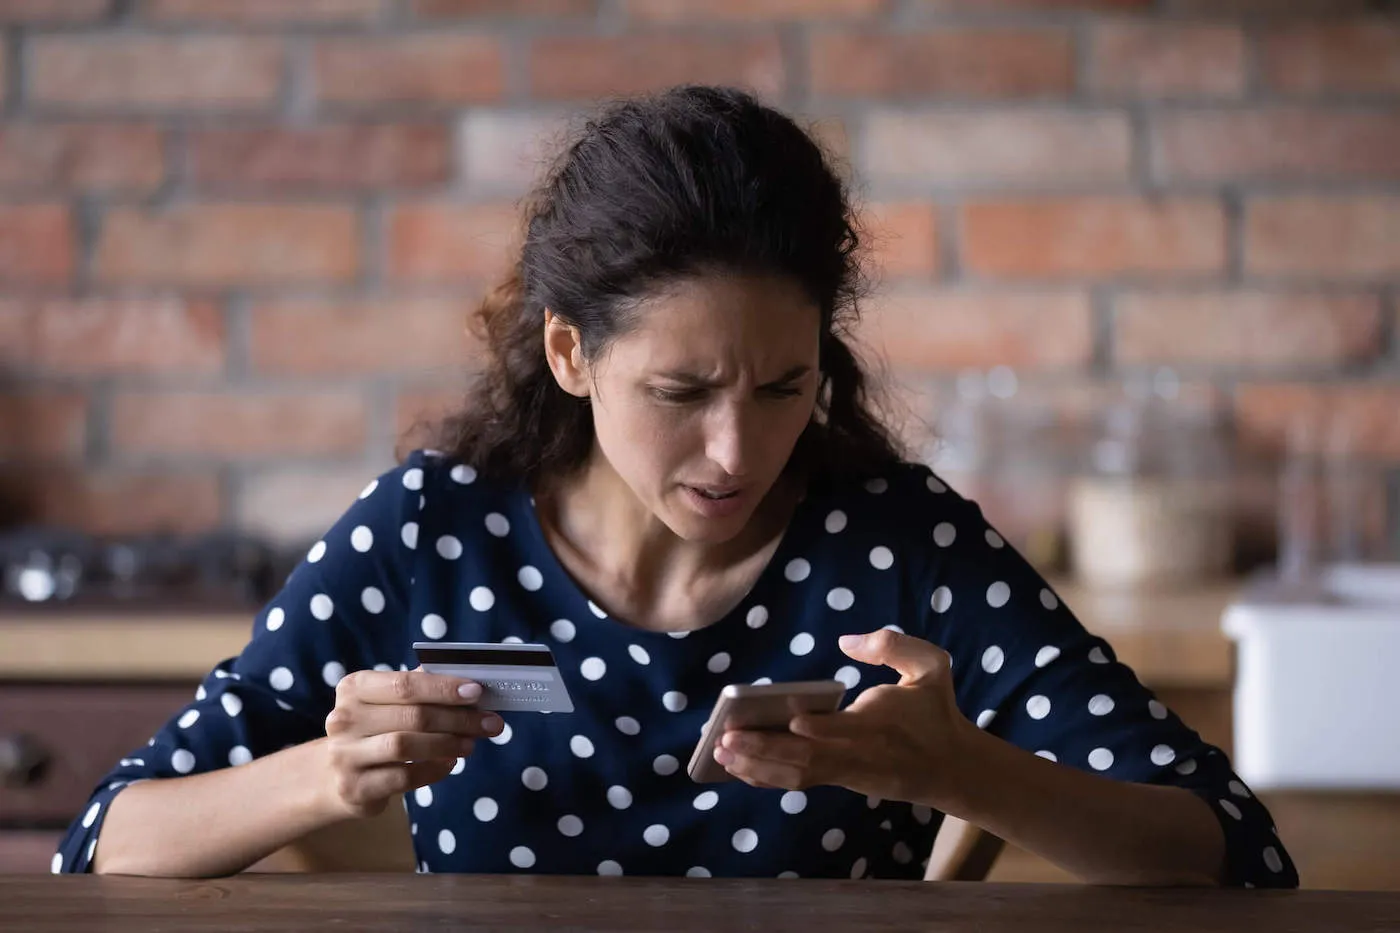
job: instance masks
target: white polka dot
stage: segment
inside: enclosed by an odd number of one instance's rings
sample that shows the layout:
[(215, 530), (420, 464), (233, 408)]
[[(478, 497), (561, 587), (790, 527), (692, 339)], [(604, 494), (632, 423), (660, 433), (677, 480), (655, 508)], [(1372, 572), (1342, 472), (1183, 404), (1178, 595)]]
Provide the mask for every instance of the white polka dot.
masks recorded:
[(956, 538), (956, 528), (950, 523), (946, 522), (942, 522), (935, 527), (933, 533), (933, 541), (940, 547), (948, 547), (952, 545)]
[(825, 522), (826, 531), (834, 534), (843, 531), (847, 525), (847, 516), (842, 510), (834, 510), (827, 515)]
[(801, 877), (797, 872), (791, 871), (785, 871), (778, 874), (777, 878), (782, 879), (796, 879)]
[(436, 551), (443, 558), (447, 560), (455, 560), (461, 557), (463, 550), (462, 542), (454, 536), (448, 535), (443, 535), (436, 541)]
[(252, 761), (253, 757), (250, 751), (246, 746), (238, 745), (230, 749), (228, 758), (231, 765), (235, 767), (246, 764)]
[(1105, 664), (1109, 663), (1109, 659), (1101, 647), (1095, 646), (1089, 654), (1089, 659), (1092, 663), (1099, 664)]
[(62, 873), (63, 863), (63, 858), (62, 853), (55, 853), (51, 860), (50, 870), (52, 874), (58, 874)]
[(690, 633), (689, 631), (674, 631), (666, 633), (668, 637), (678, 640), (688, 637)]
[(1263, 851), (1263, 859), (1266, 865), (1272, 872), (1277, 873), (1281, 872), (1283, 867), (1282, 859), (1274, 846), (1268, 846)]
[(590, 611), (595, 617), (602, 619), (607, 618), (607, 613), (601, 607), (591, 600), (587, 600), (587, 604)]
[(276, 631), (285, 623), (285, 611), (279, 607), (274, 607), (268, 611), (266, 619), (266, 626), (269, 631)]
[(439, 831), (438, 838), (438, 845), (443, 854), (451, 855), (455, 851), (456, 845), (456, 840), (455, 836), (451, 830), (446, 829)]
[(1228, 784), (1228, 788), (1233, 795), (1247, 799), (1251, 797), (1251, 793), (1243, 783), (1237, 780), (1231, 780)]
[(770, 684), (774, 681), (769, 677), (761, 677), (753, 681), (753, 685), (761, 685)]
[(521, 586), (528, 591), (534, 592), (539, 590), (543, 585), (543, 577), (541, 572), (537, 568), (527, 565), (521, 568), (517, 575), (518, 580)]
[(669, 776), (675, 773), (679, 768), (679, 763), (677, 758), (668, 754), (664, 754), (655, 758), (653, 762), (653, 769), (655, 773), (661, 776)]
[(822, 846), (825, 851), (832, 852), (836, 851), (844, 845), (845, 839), (845, 832), (837, 827), (826, 832), (823, 836), (821, 842)]
[(894, 556), (892, 552), (888, 547), (882, 546), (877, 546), (869, 553), (869, 561), (874, 568), (881, 570), (885, 570), (890, 568), (894, 561)]
[(200, 719), (200, 712), (194, 708), (184, 713), (178, 720), (178, 726), (183, 729), (187, 729)]
[(485, 525), (489, 533), (496, 537), (504, 537), (509, 534), (510, 526), (509, 520), (502, 514), (493, 512), (487, 515), (485, 519)]
[(896, 843), (892, 851), (892, 856), (895, 861), (900, 864), (909, 864), (913, 859), (913, 854), (908, 845), (901, 841)]
[(494, 594), (488, 587), (482, 586), (477, 586), (472, 589), (469, 595), (469, 602), (472, 608), (479, 612), (485, 612), (489, 610), (494, 606), (495, 600)]
[(1178, 774), (1185, 776), (1194, 773), (1198, 767), (1197, 762), (1193, 759), (1187, 759), (1178, 763), (1174, 769)]
[(758, 834), (752, 828), (741, 828), (732, 835), (732, 845), (736, 851), (747, 854), (755, 850), (759, 841)]
[(882, 494), (888, 490), (888, 481), (883, 478), (875, 478), (868, 481), (865, 485), (866, 490), (873, 494)]
[(317, 594), (310, 600), (310, 611), (315, 618), (321, 621), (327, 621), (332, 617), (333, 611), (333, 603), (330, 597), (325, 594)]
[(243, 706), (241, 698), (236, 694), (224, 692), (220, 697), (220, 702), (227, 715), (231, 717), (236, 717), (242, 712)]
[(984, 670), (988, 673), (996, 673), (1002, 668), (1005, 658), (1003, 650), (998, 646), (993, 645), (987, 648), (982, 655), (981, 664)]
[(307, 555), (306, 560), (311, 563), (317, 563), (324, 557), (327, 547), (325, 542), (322, 540), (316, 542), (310, 549)]
[(374, 537), (371, 529), (363, 525), (359, 525), (353, 530), (351, 536), (351, 544), (355, 551), (362, 553), (366, 553), (372, 548)]
[(868, 866), (868, 860), (864, 857), (859, 857), (853, 865), (850, 872), (850, 878), (854, 880), (864, 877)]
[(101, 810), (101, 803), (97, 802), (92, 804), (86, 812), (82, 821), (83, 828), (90, 828), (95, 821)]
[(592, 681), (600, 680), (606, 674), (606, 664), (601, 658), (593, 657), (589, 657), (583, 661), (580, 667), (581, 675), (586, 679)]
[(707, 669), (713, 673), (722, 673), (728, 670), (731, 665), (731, 656), (725, 652), (719, 652), (712, 656), (707, 663)]
[(504, 723), (502, 731), (499, 735), (489, 737), (489, 741), (498, 746), (507, 744), (511, 739), (513, 735), (513, 729), (509, 723)]
[(278, 707), (284, 711), (289, 712), (293, 711), (293, 707), (292, 707), (284, 701), (280, 699), (276, 699), (275, 702)]
[(195, 766), (195, 757), (191, 751), (184, 749), (177, 749), (172, 753), (171, 760), (171, 765), (174, 770), (181, 774), (187, 774), (191, 772)]
[(1112, 698), (1104, 694), (1098, 694), (1091, 698), (1088, 705), (1088, 711), (1095, 716), (1104, 716), (1111, 712), (1115, 707), (1115, 703)]
[(1176, 753), (1170, 746), (1163, 744), (1155, 745), (1150, 754), (1150, 758), (1153, 763), (1159, 766), (1164, 766), (1172, 763), (1176, 757)]
[(995, 718), (996, 714), (996, 710), (992, 709), (984, 709), (978, 716), (976, 720), (976, 725), (980, 728), (985, 729)]
[(405, 471), (402, 476), (402, 483), (405, 488), (414, 491), (418, 491), (422, 489), (424, 476), (422, 469), (414, 467)]
[(631, 736), (639, 735), (640, 729), (640, 723), (633, 717), (624, 716), (616, 719), (615, 724), (616, 728), (624, 734)]
[(587, 737), (580, 735), (574, 735), (570, 741), (570, 748), (574, 755), (580, 758), (588, 758), (593, 756), (595, 752), (594, 744)]
[(394, 669), (392, 665), (380, 662), (374, 665), (372, 670), (384, 672), (392, 672)]
[(765, 606), (757, 605), (750, 609), (747, 614), (746, 621), (747, 625), (752, 629), (757, 629), (762, 627), (768, 621), (768, 612)]
[(952, 601), (952, 594), (950, 589), (946, 586), (940, 586), (933, 592), (930, 603), (933, 611), (941, 614), (946, 612), (950, 608)]
[(1111, 768), (1114, 762), (1114, 755), (1109, 749), (1100, 747), (1093, 750), (1088, 757), (1088, 761), (1091, 767), (1099, 771), (1103, 771)]
[(418, 539), (419, 527), (416, 522), (408, 522), (401, 528), (401, 539), (403, 544), (410, 549), (416, 549)]
[(688, 697), (684, 693), (677, 691), (669, 691), (664, 694), (662, 699), (664, 707), (669, 711), (675, 713), (683, 711), (688, 706)]
[(1059, 648), (1054, 646), (1044, 646), (1037, 653), (1034, 663), (1037, 668), (1042, 668), (1051, 663), (1059, 657), (1061, 652)]
[(989, 528), (985, 534), (985, 538), (989, 546), (998, 549), (1005, 547), (1005, 541), (996, 531)]
[(619, 810), (627, 809), (632, 805), (633, 799), (631, 792), (625, 787), (614, 785), (608, 789), (606, 796), (610, 805)]
[(806, 579), (810, 575), (811, 569), (810, 563), (806, 560), (801, 558), (796, 558), (788, 562), (785, 567), (784, 574), (787, 580), (791, 582), (800, 582)]
[(570, 620), (564, 619), (559, 619), (552, 623), (550, 627), (551, 634), (556, 640), (566, 643), (572, 641), (576, 634), (576, 627)]
[(499, 807), (495, 800), (489, 797), (481, 797), (474, 802), (473, 809), (473, 813), (478, 820), (484, 822), (489, 822), (495, 819), (499, 812)]
[(1053, 610), (1057, 608), (1059, 604), (1059, 600), (1053, 592), (1047, 588), (1043, 588), (1040, 593), (1040, 600), (1043, 606), (1048, 610)]
[(837, 670), (833, 678), (844, 684), (847, 689), (853, 689), (860, 683), (860, 672), (854, 666), (848, 665)]
[(368, 485), (361, 492), (358, 497), (361, 500), (369, 497), (377, 488), (379, 483), (378, 478), (370, 481)]
[(645, 665), (649, 665), (651, 660), (649, 654), (644, 648), (639, 645), (633, 644), (628, 647), (629, 654), (638, 664)]
[(921, 825), (930, 825), (932, 818), (932, 809), (923, 805), (913, 805), (910, 812)]
[(686, 877), (691, 878), (708, 878), (712, 877), (711, 872), (705, 868), (698, 865), (687, 870)]
[(435, 640), (443, 638), (447, 631), (447, 624), (445, 619), (439, 615), (431, 613), (423, 617), (421, 628), (427, 638)]
[(366, 588), (362, 591), (361, 598), (362, 606), (372, 614), (379, 614), (384, 610), (386, 603), (384, 595), (378, 588), (371, 586)]
[(536, 862), (536, 857), (532, 850), (527, 847), (519, 846), (514, 848), (510, 851), (509, 858), (512, 865), (518, 868), (527, 869), (533, 867)]
[(1218, 803), (1222, 810), (1234, 819), (1238, 821), (1243, 819), (1243, 814), (1239, 807), (1231, 801), (1227, 799), (1220, 799)]
[(272, 670), (269, 675), (269, 683), (275, 690), (282, 691), (286, 691), (292, 687), (294, 680), (292, 672), (286, 667), (279, 667)]
[(533, 766), (525, 768), (522, 774), (522, 782), (526, 788), (535, 791), (543, 790), (548, 785), (548, 776), (541, 768)]
[(623, 870), (620, 864), (613, 860), (605, 860), (599, 864), (597, 871), (599, 876), (611, 876), (615, 877), (623, 875)]
[(433, 792), (430, 786), (422, 786), (414, 790), (414, 799), (418, 806), (423, 807), (431, 806), (433, 799)]
[(463, 464), (458, 464), (451, 469), (449, 473), (450, 478), (455, 482), (462, 485), (468, 485), (474, 482), (477, 478), (477, 472), (472, 466)]
[(1166, 707), (1156, 699), (1150, 699), (1148, 705), (1150, 715), (1155, 719), (1162, 720), (1167, 718), (1168, 711)]
[(936, 494), (942, 494), (948, 491), (947, 486), (935, 477), (931, 475), (926, 478), (926, 484), (929, 490)]
[(669, 830), (666, 826), (659, 824), (653, 824), (644, 830), (644, 839), (649, 846), (658, 847), (665, 845), (669, 841), (670, 835)]
[(340, 680), (346, 676), (346, 669), (340, 662), (332, 661), (325, 664), (322, 669), (322, 676), (325, 683), (329, 686), (333, 688), (337, 686)]
[(1048, 697), (1041, 695), (1035, 695), (1028, 700), (1026, 706), (1027, 713), (1032, 719), (1041, 720), (1047, 717), (1051, 710), (1052, 704)]
[(986, 597), (989, 605), (994, 608), (1000, 608), (1008, 603), (1010, 596), (1010, 588), (1005, 582), (999, 581), (994, 583), (988, 588)]
[(790, 643), (790, 650), (793, 655), (800, 656), (804, 656), (810, 653), (815, 647), (815, 639), (811, 634), (803, 632), (793, 637)]
[(1040, 757), (1049, 761), (1054, 762), (1058, 761), (1057, 757), (1054, 753), (1047, 750), (1040, 750), (1035, 752), (1036, 756)]
[(827, 603), (830, 608), (837, 611), (845, 611), (851, 608), (854, 603), (854, 595), (850, 589), (842, 587), (838, 587), (831, 590), (827, 596)]
[(698, 795), (693, 802), (693, 807), (697, 810), (704, 811), (708, 811), (712, 809), (718, 804), (719, 798), (718, 793), (714, 791), (705, 791)]

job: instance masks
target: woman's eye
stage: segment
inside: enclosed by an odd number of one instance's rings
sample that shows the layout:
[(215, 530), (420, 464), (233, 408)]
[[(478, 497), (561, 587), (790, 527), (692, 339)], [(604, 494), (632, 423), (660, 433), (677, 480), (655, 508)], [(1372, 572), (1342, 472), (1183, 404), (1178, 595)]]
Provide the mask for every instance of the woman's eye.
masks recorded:
[(774, 387), (767, 390), (771, 396), (781, 398), (788, 398), (797, 396), (802, 394), (802, 389), (797, 387), (788, 386), (784, 387)]
[(661, 401), (676, 403), (695, 401), (703, 396), (703, 390), (690, 389), (678, 390), (659, 388), (652, 388), (653, 395)]

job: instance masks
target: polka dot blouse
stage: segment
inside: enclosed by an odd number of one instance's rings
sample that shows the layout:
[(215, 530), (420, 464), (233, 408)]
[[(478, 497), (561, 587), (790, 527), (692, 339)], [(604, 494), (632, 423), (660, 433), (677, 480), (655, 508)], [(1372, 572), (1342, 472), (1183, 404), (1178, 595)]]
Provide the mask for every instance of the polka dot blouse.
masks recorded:
[(924, 467), (901, 463), (879, 479), (809, 491), (749, 596), (719, 622), (684, 634), (643, 631), (611, 618), (582, 592), (548, 548), (526, 487), (482, 480), (470, 466), (417, 452), (368, 486), (255, 619), (252, 638), (240, 655), (216, 665), (187, 706), (105, 776), (52, 858), (54, 871), (88, 871), (110, 800), (131, 782), (231, 767), (323, 735), (336, 684), (348, 671), (411, 669), (413, 640), (543, 642), (554, 651), (577, 707), (572, 714), (505, 713), (506, 729), (457, 764), (448, 778), (405, 795), (419, 872), (439, 872), (919, 879), (942, 815), (921, 805), (870, 798), (831, 785), (791, 791), (692, 782), (684, 768), (719, 690), (726, 684), (835, 678), (849, 687), (844, 704), (869, 687), (899, 680), (894, 670), (854, 662), (838, 649), (838, 636), (886, 627), (930, 640), (951, 653), (958, 708), (982, 729), (1054, 762), (1117, 779), (1182, 786), (1206, 800), (1225, 830), (1231, 884), (1294, 887), (1298, 878), (1265, 809), (1233, 772), (1224, 754), (1209, 746), (1147, 691), (1104, 641), (1087, 633), (1036, 572), (986, 523), (976, 505), (952, 492)]

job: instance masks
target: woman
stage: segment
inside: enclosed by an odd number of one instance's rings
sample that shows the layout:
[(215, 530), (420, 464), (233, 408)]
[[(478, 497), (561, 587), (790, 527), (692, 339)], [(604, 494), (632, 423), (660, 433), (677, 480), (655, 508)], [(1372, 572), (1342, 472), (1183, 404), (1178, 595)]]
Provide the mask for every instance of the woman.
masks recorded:
[[(968, 819), (1092, 882), (1296, 886), (1296, 875), (1264, 809), (1214, 750), (1156, 701), (967, 502), (923, 467), (904, 462), (866, 402), (864, 376), (843, 336), (855, 316), (856, 240), (845, 190), (814, 143), (790, 120), (738, 91), (693, 87), (615, 106), (586, 127), (532, 198), (516, 273), (479, 310), (491, 360), (439, 452), (419, 452), (370, 484), (258, 616), (250, 644), (206, 678), (194, 702), (105, 778), (55, 855), (54, 870), (186, 875), (233, 873), (312, 831), (379, 812), (403, 794), (420, 871), (916, 878), (944, 812)], [(413, 640), (545, 642), (555, 652), (577, 709), (572, 715), (490, 714), (473, 708), (479, 686), (414, 669)], [(795, 719), (789, 733), (728, 732), (715, 758), (741, 781), (699, 786), (681, 768), (724, 684), (837, 678), (850, 688), (843, 712)]]

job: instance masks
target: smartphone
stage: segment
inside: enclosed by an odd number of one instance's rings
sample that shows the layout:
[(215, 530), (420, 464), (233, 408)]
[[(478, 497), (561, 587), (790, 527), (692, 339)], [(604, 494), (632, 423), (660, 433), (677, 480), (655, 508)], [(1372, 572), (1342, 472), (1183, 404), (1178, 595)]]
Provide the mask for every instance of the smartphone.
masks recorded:
[(758, 685), (732, 684), (723, 688), (706, 724), (688, 766), (688, 773), (696, 783), (719, 782), (736, 779), (712, 757), (715, 746), (727, 728), (785, 732), (791, 719), (802, 714), (836, 712), (847, 688), (843, 682), (832, 680), (785, 682)]

